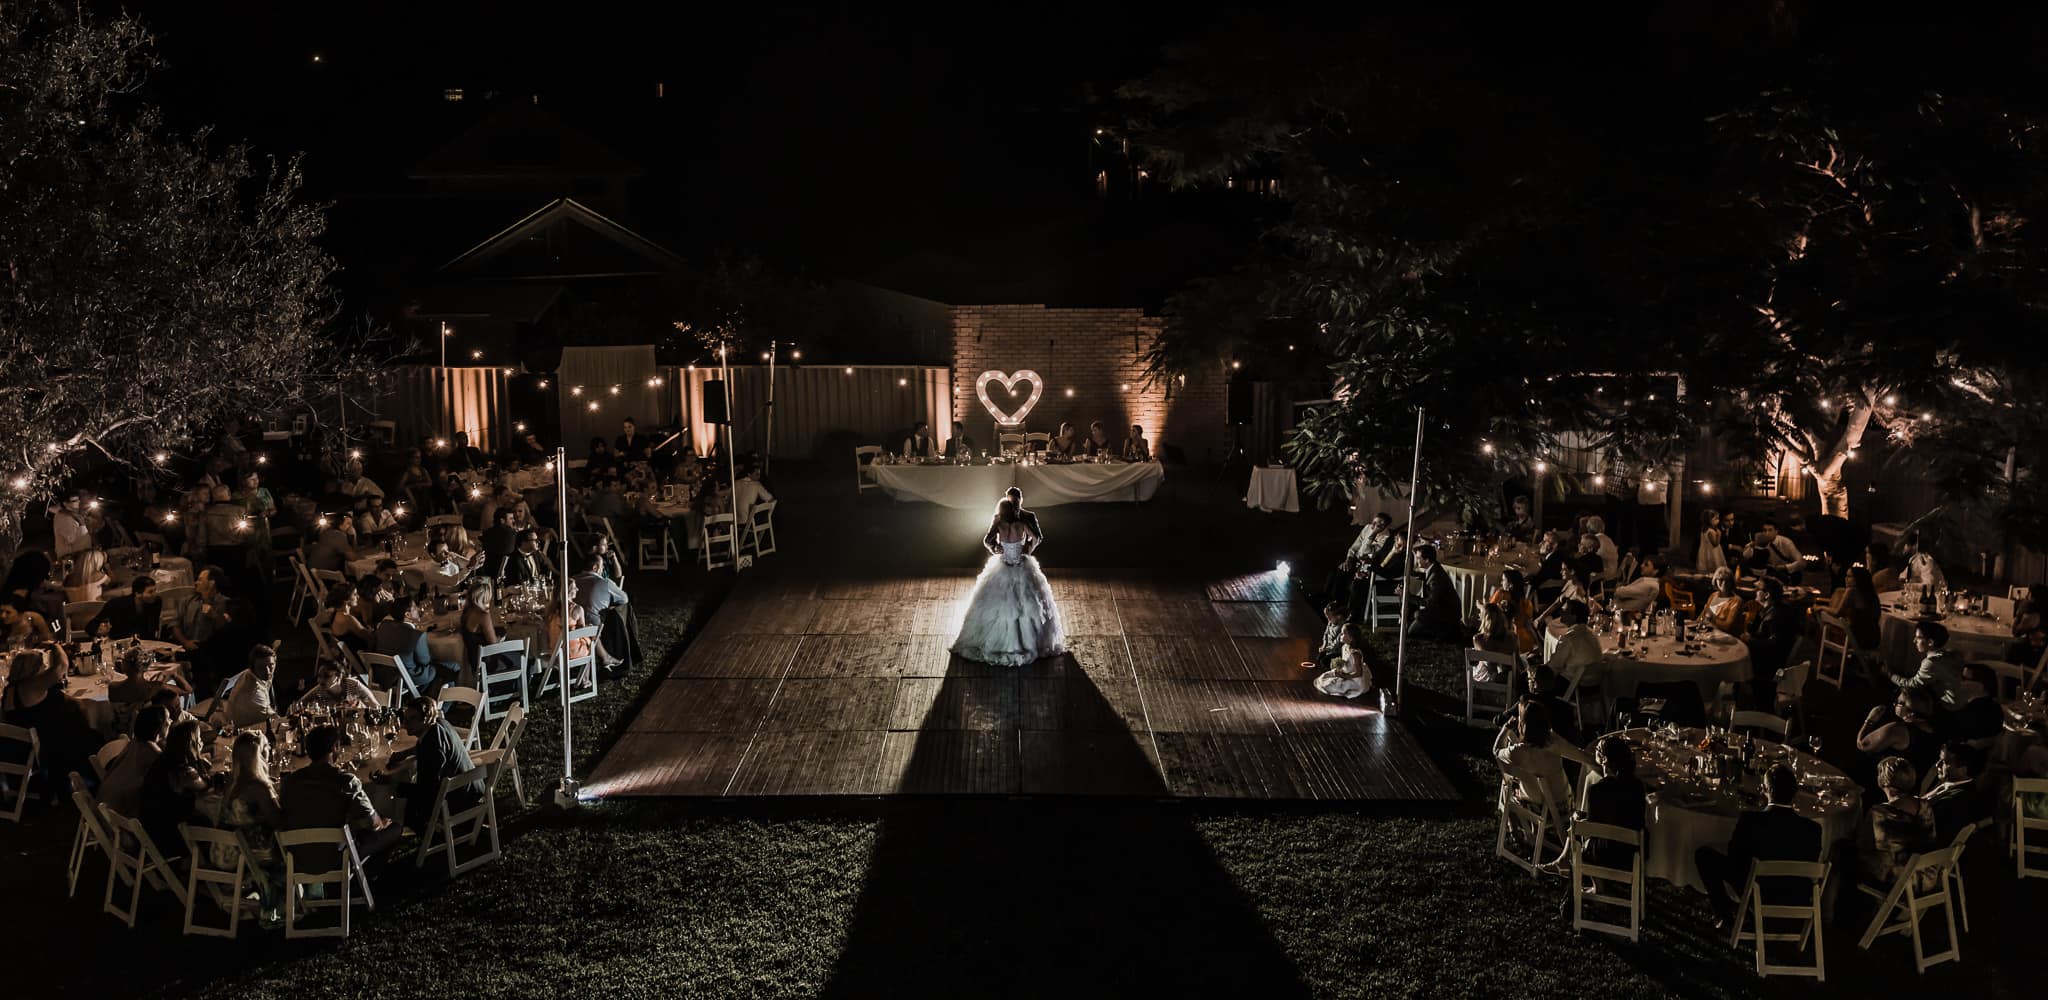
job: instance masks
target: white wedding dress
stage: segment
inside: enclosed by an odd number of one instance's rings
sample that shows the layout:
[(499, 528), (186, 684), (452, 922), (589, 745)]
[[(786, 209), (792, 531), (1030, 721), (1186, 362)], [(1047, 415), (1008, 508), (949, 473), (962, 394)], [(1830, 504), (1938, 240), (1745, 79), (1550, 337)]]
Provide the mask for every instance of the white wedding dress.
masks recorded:
[(967, 659), (1002, 666), (1023, 666), (1042, 658), (1064, 654), (1064, 630), (1051, 589), (1035, 558), (1025, 552), (1025, 543), (1003, 541), (1000, 554), (991, 554), (976, 582), (951, 651)]

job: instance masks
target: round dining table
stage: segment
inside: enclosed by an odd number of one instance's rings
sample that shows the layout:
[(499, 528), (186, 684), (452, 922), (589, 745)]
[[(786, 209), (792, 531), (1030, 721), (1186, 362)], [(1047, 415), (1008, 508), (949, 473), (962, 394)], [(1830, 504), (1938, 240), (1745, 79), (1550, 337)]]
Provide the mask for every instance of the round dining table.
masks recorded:
[[(394, 721), (390, 723), (361, 721), (337, 721), (351, 736), (351, 742), (343, 754), (343, 768), (358, 778), (379, 815), (396, 821), (402, 818), (402, 805), (397, 794), (398, 784), (409, 779), (411, 763), (405, 762), (389, 780), (378, 777), (392, 755), (411, 749), (418, 741)], [(224, 728), (216, 732), (207, 752), (214, 773), (224, 776), (230, 771), (232, 763), (231, 747), (236, 731)], [(311, 762), (300, 752), (294, 739), (288, 750), (273, 746), (272, 780), (279, 781)], [(289, 713), (303, 731), (329, 720), (313, 713)], [(272, 730), (282, 736), (281, 721), (272, 723)], [(203, 815), (217, 815), (214, 807), (203, 807)]]
[[(1708, 627), (1693, 626), (1691, 640), (1670, 634), (1645, 638), (1613, 632), (1598, 634), (1604, 654), (1604, 674), (1595, 681), (1607, 698), (1634, 697), (1638, 684), (1689, 681), (1698, 686), (1704, 706), (1715, 702), (1721, 682), (1741, 684), (1754, 678), (1749, 648), (1738, 639)], [(1547, 627), (1544, 639), (1544, 652), (1547, 660), (1564, 628), (1553, 620)]]
[[(1704, 734), (1698, 727), (1659, 731), (1637, 728), (1620, 733), (1636, 753), (1636, 774), (1648, 790), (1645, 833), (1644, 870), (1645, 876), (1704, 891), (1694, 856), (1701, 846), (1726, 851), (1742, 810), (1763, 805), (1755, 779), (1744, 789), (1697, 775), (1692, 762), (1709, 752), (1697, 748)], [(1851, 837), (1862, 813), (1861, 790), (1851, 778), (1832, 765), (1812, 755), (1774, 741), (1757, 739), (1758, 757), (1764, 768), (1788, 762), (1800, 776), (1800, 790), (1794, 809), (1822, 826), (1824, 847)]]
[[(2010, 619), (1989, 614), (1969, 615), (1951, 612), (1936, 619), (1949, 630), (1948, 648), (1968, 661), (2001, 659), (2012, 640)], [(1889, 591), (1879, 595), (1881, 607), (1880, 654), (1884, 663), (1894, 672), (1909, 675), (1916, 671), (1923, 657), (1914, 649), (1914, 633), (1919, 621), (1917, 607), (1905, 606), (1901, 591)]]
[[(113, 735), (125, 725), (115, 715), (115, 695), (120, 695), (122, 702), (138, 706), (159, 688), (154, 684), (144, 684), (130, 690), (123, 688), (132, 680), (129, 675), (112, 668), (101, 669), (95, 664), (89, 664), (83, 655), (73, 654), (71, 672), (62, 687), (66, 695), (81, 705), (89, 722), (102, 734)], [(155, 640), (133, 640), (147, 654), (154, 658), (154, 665), (145, 667), (141, 681), (157, 681), (178, 665), (174, 659), (182, 650), (177, 644)], [(0, 676), (0, 692), (5, 690), (5, 678)], [(130, 640), (121, 640), (124, 647)]]
[(1466, 555), (1440, 554), (1440, 561), (1458, 594), (1461, 611), (1466, 623), (1476, 623), (1478, 610), (1497, 586), (1504, 569), (1515, 568), (1530, 573), (1539, 563), (1533, 549), (1517, 545), (1489, 553)]

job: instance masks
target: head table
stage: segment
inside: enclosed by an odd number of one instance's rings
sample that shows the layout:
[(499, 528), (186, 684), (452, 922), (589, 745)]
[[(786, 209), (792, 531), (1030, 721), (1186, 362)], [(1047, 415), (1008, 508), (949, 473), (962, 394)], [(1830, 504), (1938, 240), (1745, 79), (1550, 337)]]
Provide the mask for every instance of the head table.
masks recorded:
[(1027, 509), (1085, 502), (1142, 502), (1151, 499), (1163, 481), (1163, 467), (1157, 462), (1111, 462), (1041, 463), (992, 463), (983, 465), (925, 464), (877, 464), (870, 467), (883, 491), (897, 501), (923, 501), (960, 509), (992, 509), (1009, 487), (1021, 488)]
[[(1644, 875), (1678, 885), (1704, 890), (1693, 855), (1698, 847), (1726, 850), (1743, 808), (1762, 808), (1760, 781), (1754, 778), (1729, 784), (1702, 775), (1706, 769), (1694, 766), (1695, 759), (1716, 752), (1699, 748), (1705, 732), (1694, 727), (1656, 732), (1638, 727), (1619, 734), (1630, 743), (1637, 757), (1636, 773), (1648, 791), (1645, 836)], [(1821, 823), (1824, 846), (1849, 838), (1861, 815), (1861, 791), (1853, 780), (1833, 766), (1809, 754), (1772, 741), (1756, 739), (1760, 768), (1788, 762), (1799, 775), (1801, 788), (1794, 808), (1803, 816)], [(1739, 739), (1717, 752), (1729, 753), (1741, 743)]]

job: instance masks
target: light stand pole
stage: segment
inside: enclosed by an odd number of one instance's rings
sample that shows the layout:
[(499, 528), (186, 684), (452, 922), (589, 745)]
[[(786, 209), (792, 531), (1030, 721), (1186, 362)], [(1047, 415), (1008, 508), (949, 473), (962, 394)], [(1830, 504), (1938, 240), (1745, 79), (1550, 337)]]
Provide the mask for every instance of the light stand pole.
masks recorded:
[(1416, 500), (1419, 484), (1420, 455), (1424, 431), (1424, 411), (1418, 407), (1415, 446), (1408, 493), (1408, 512), (1404, 550), (1404, 567), (1397, 646), (1396, 679), (1394, 703), (1395, 714), (1400, 714), (1405, 704), (1405, 657), (1408, 622), (1409, 594), (1413, 580), (1413, 548), (1414, 544)]
[(575, 807), (578, 802), (577, 791), (578, 785), (573, 775), (572, 703), (570, 697), (569, 657), (570, 607), (571, 595), (568, 570), (570, 564), (567, 493), (567, 460), (565, 447), (557, 446), (554, 463), (557, 498), (558, 529), (560, 561), (557, 568), (558, 607), (561, 614), (562, 639), (556, 651), (559, 672), (558, 687), (560, 694), (563, 763), (561, 783), (555, 793), (556, 806), (566, 809)]
[(764, 478), (772, 462), (774, 415), (774, 396), (778, 342), (771, 340), (768, 355), (768, 381), (766, 405), (766, 427), (762, 460), (762, 471)]
[(733, 523), (730, 535), (730, 552), (732, 564), (736, 574), (740, 572), (738, 537), (740, 528), (737, 500), (736, 457), (734, 453), (732, 430), (732, 395), (727, 346), (722, 341), (719, 349), (725, 421), (723, 425), (724, 449), (727, 453), (729, 484), (729, 506), (732, 511)]

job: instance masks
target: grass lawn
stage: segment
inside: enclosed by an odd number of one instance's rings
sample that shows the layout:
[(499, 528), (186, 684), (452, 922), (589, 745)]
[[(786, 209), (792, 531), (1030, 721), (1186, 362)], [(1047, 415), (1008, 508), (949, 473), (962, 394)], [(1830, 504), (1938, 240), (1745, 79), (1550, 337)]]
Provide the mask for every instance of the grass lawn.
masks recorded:
[[(181, 937), (168, 895), (145, 898), (143, 923), (132, 933), (97, 911), (103, 867), (90, 862), (79, 900), (63, 898), (64, 853), (73, 827), (68, 811), (35, 813), (22, 827), (0, 827), (0, 923), (11, 959), (0, 996), (404, 997), (1043, 996), (1316, 996), (1707, 997), (1899, 994), (1918, 989), (1978, 998), (2040, 996), (2027, 951), (2048, 912), (2048, 881), (2015, 887), (2002, 853), (1986, 839), (1967, 858), (1972, 924), (1960, 962), (1915, 977), (1904, 940), (1889, 937), (1867, 953), (1854, 947), (1870, 908), (1846, 893), (1829, 937), (1829, 983), (1756, 979), (1746, 957), (1712, 936), (1704, 897), (1653, 881), (1642, 945), (1571, 933), (1558, 912), (1563, 880), (1532, 880), (1493, 857), (1491, 734), (1446, 717), (1463, 699), (1452, 650), (1428, 646), (1411, 654), (1409, 707), (1439, 765), (1466, 794), (1453, 805), (1358, 808), (1012, 798), (598, 803), (569, 816), (539, 808), (511, 819), (505, 858), (454, 883), (400, 865), (378, 882), (379, 904), (347, 942), (289, 942), (251, 929), (237, 942)], [(644, 646), (656, 664), (672, 659), (718, 593), (695, 572), (671, 588), (636, 584)], [(647, 663), (578, 709), (578, 753), (586, 760), (624, 719), (655, 668)], [(537, 708), (522, 754), (531, 793), (552, 788), (559, 733), (552, 708)], [(1852, 703), (1815, 705), (1829, 727), (1854, 726)]]

